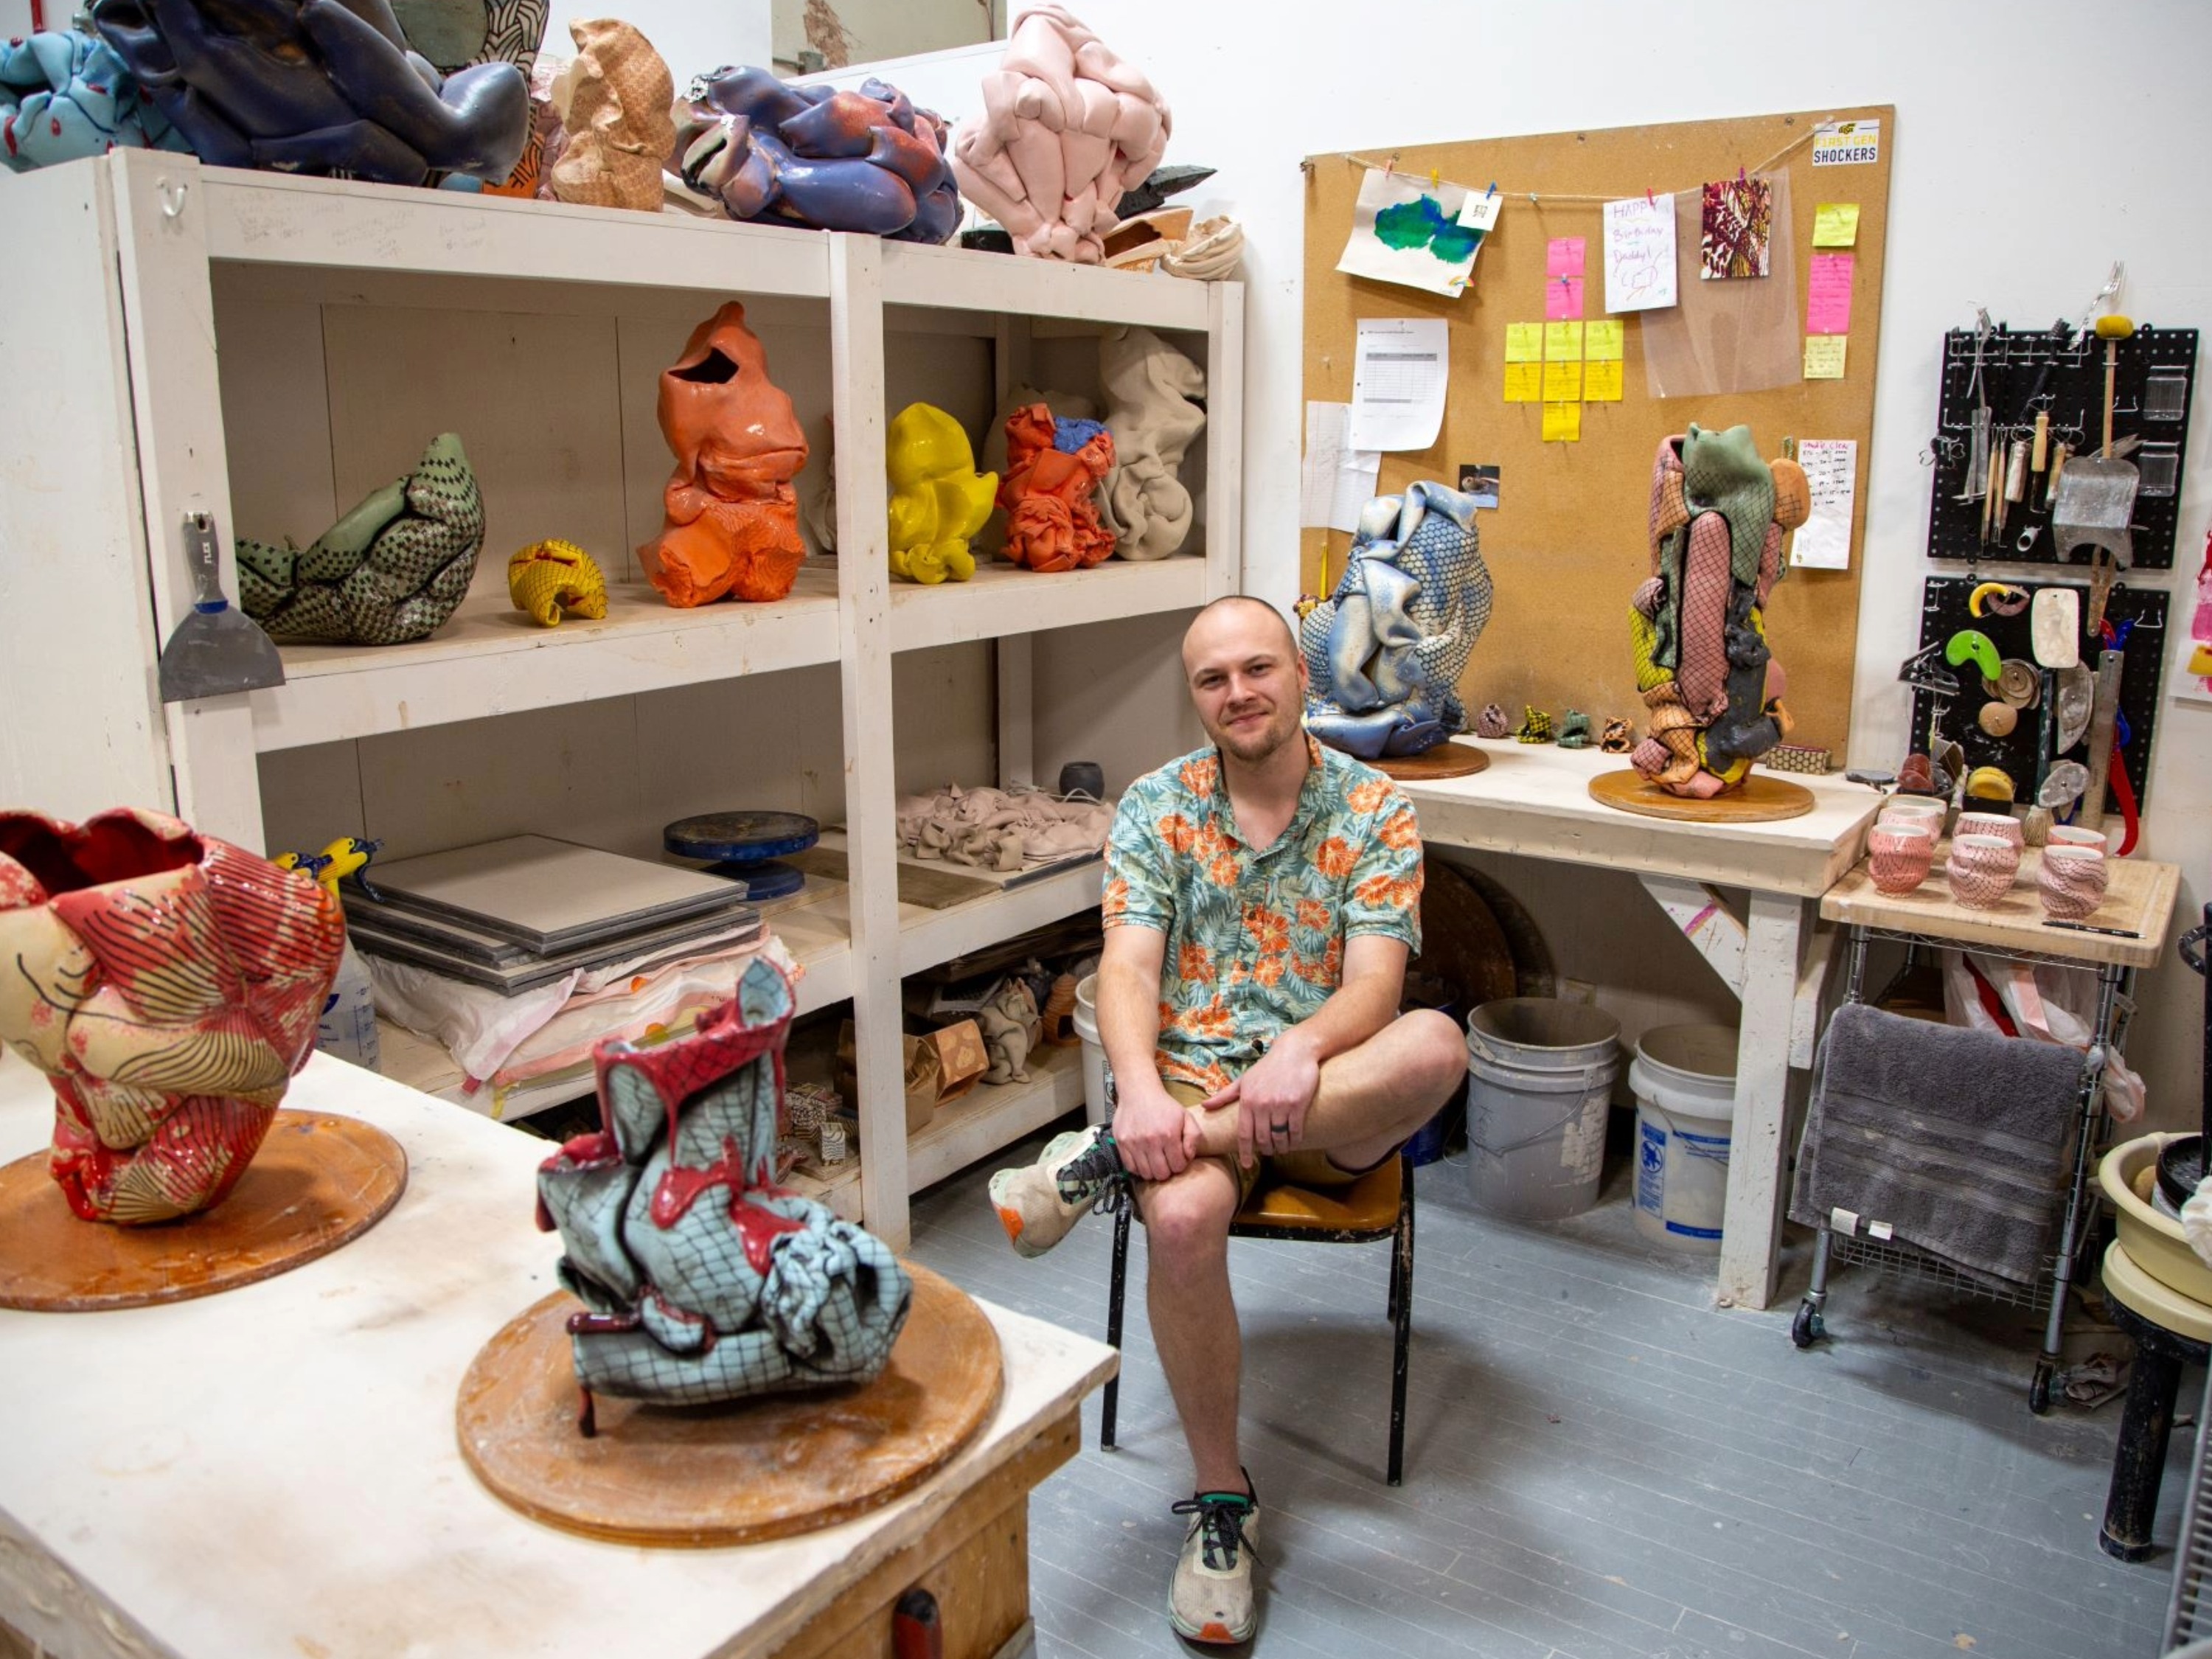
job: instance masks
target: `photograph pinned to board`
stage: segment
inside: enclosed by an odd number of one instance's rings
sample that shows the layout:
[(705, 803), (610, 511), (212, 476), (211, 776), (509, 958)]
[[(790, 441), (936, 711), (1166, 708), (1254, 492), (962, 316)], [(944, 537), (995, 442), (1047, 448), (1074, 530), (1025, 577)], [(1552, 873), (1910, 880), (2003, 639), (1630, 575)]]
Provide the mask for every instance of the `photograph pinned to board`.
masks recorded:
[(1490, 464), (1462, 465), (1458, 470), (1458, 488), (1471, 497), (1477, 509), (1496, 509), (1499, 505), (1502, 471), (1500, 465)]
[(1359, 319), (1357, 326), (1352, 412), (1344, 440), (1349, 448), (1363, 451), (1424, 450), (1433, 445), (1441, 428), (1449, 377), (1449, 325), (1443, 319)]
[(1647, 196), (1607, 202), (1603, 210), (1604, 310), (1613, 313), (1668, 307), (1677, 304), (1675, 205), (1673, 195)]
[(1372, 167), (1366, 169), (1355, 205), (1352, 226), (1336, 267), (1340, 272), (1449, 296), (1457, 296), (1467, 288), (1486, 231), (1460, 221), (1471, 193), (1449, 182), (1425, 180), (1418, 175)]
[(1849, 568), (1852, 520), (1854, 516), (1857, 443), (1850, 440), (1801, 440), (1796, 458), (1807, 477), (1812, 507), (1807, 521), (1794, 532), (1790, 562), (1793, 568), (1843, 570)]
[(1740, 173), (1737, 179), (1706, 181), (1702, 189), (1700, 277), (1705, 280), (1758, 278), (1768, 276), (1773, 211), (1772, 181), (1764, 175), (1753, 179)]

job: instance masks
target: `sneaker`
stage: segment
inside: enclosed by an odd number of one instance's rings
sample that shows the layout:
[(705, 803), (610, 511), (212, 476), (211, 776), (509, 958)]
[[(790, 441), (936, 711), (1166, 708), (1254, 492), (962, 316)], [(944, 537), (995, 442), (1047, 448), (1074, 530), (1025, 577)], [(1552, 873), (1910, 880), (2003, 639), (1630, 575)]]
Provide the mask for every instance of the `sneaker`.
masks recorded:
[(1018, 1253), (1025, 1257), (1041, 1256), (1060, 1242), (1093, 1205), (1110, 1203), (1126, 1190), (1126, 1178), (1113, 1138), (1104, 1125), (1055, 1135), (1033, 1164), (997, 1171), (989, 1181), (989, 1194), (1000, 1223)]
[(1256, 1630), (1256, 1607), (1252, 1576), (1257, 1514), (1256, 1493), (1202, 1492), (1172, 1506), (1172, 1512), (1192, 1516), (1170, 1589), (1170, 1612), (1174, 1630), (1190, 1642), (1212, 1644), (1234, 1644), (1249, 1641)]

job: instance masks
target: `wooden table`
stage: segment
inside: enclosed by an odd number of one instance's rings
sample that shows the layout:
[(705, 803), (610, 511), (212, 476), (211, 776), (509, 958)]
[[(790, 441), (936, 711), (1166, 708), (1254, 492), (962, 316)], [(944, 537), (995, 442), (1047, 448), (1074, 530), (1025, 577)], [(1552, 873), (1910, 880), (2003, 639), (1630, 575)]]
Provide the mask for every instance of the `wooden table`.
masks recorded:
[[(407, 1192), (380, 1224), (336, 1253), (264, 1282), (198, 1301), (114, 1313), (0, 1316), (0, 1620), (57, 1654), (230, 1659), (388, 1659), (388, 1656), (603, 1656), (890, 1655), (890, 1603), (917, 1583), (938, 1595), (953, 1653), (989, 1654), (1027, 1631), (1027, 1492), (1078, 1449), (1079, 1401), (1115, 1370), (1105, 1345), (985, 1303), (1005, 1356), (1005, 1396), (996, 1415), (946, 1468), (884, 1509), (836, 1527), (776, 1542), (724, 1550), (647, 1550), (596, 1542), (532, 1523), (489, 1496), (464, 1466), (453, 1432), (455, 1393), (470, 1360), (504, 1322), (551, 1288), (558, 1242), (532, 1226), (533, 1176), (546, 1143), (319, 1055), (295, 1083), (288, 1103), (362, 1117), (396, 1136), (411, 1161)], [(0, 1160), (42, 1146), (52, 1115), (44, 1078), (0, 1052)]]
[[(1787, 1154), (1784, 1135), (1789, 1071), (1810, 1066), (1832, 935), (1814, 933), (1807, 902), (1823, 894), (1856, 862), (1881, 797), (1838, 775), (1794, 777), (1814, 794), (1814, 810), (1802, 817), (1771, 823), (1710, 824), (1638, 817), (1597, 803), (1588, 795), (1590, 779), (1627, 761), (1597, 750), (1459, 738), (1489, 755), (1488, 769), (1464, 780), (1401, 785), (1417, 806), (1424, 842), (1631, 871), (1705, 957), (1741, 1005), (1733, 1137), (1718, 1280), (1722, 1301), (1760, 1309), (1771, 1300), (1778, 1259)], [(1748, 889), (1747, 915), (1739, 920), (1715, 887)]]

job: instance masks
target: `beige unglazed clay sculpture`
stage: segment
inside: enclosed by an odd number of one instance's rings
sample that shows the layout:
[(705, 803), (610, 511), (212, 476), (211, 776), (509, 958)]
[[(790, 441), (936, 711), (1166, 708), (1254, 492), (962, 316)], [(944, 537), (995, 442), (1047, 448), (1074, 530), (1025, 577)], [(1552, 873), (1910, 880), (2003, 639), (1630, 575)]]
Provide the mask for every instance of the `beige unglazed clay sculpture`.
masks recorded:
[(983, 112), (962, 122), (953, 136), (951, 164), (960, 192), (1006, 228), (1018, 253), (1095, 264), (1104, 258), (1103, 239), (1119, 223), (1114, 210), (1125, 191), (1145, 180), (1159, 163), (1171, 131), (1170, 112), (1143, 74), (1115, 56), (1093, 33), (1058, 4), (1041, 4), (1026, 13), (1013, 29), (1000, 68), (982, 77)]
[(1106, 424), (1114, 439), (1115, 459), (1099, 492), (1102, 519), (1118, 536), (1116, 552), (1123, 559), (1143, 562), (1165, 557), (1181, 549), (1189, 534), (1194, 515), (1191, 495), (1179, 476), (1188, 447), (1204, 426), (1206, 413), (1195, 400), (1205, 396), (1206, 379), (1202, 368), (1146, 328), (1131, 327), (1113, 330), (1098, 345), (1107, 406)]
[(551, 100), (560, 115), (567, 142), (549, 172), (551, 193), (562, 202), (658, 213), (662, 206), (662, 169), (675, 143), (674, 84), (668, 67), (644, 35), (627, 21), (606, 18), (570, 23), (569, 31), (579, 52), (552, 88)]

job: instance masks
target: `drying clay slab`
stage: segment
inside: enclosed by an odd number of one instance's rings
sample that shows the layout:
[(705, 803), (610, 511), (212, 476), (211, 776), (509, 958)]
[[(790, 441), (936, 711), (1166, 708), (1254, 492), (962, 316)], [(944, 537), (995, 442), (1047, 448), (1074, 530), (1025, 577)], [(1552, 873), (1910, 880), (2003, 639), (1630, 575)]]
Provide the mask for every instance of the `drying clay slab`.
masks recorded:
[(597, 1435), (586, 1439), (577, 1429), (579, 1397), (565, 1322), (581, 1305), (564, 1291), (544, 1298), (509, 1322), (479, 1352), (461, 1383), (456, 1413), (460, 1450), (483, 1485), (514, 1510), (562, 1529), (638, 1546), (709, 1547), (776, 1538), (835, 1524), (884, 1504), (927, 1477), (963, 1447), (996, 1410), (1003, 1376), (997, 1334), (975, 1301), (936, 1273), (908, 1261), (915, 1301), (885, 1370), (871, 1383), (696, 1407), (657, 1407), (602, 1394), (596, 1396)]
[(1472, 775), (1485, 770), (1490, 763), (1490, 757), (1480, 750), (1467, 744), (1445, 742), (1414, 756), (1385, 757), (1368, 763), (1394, 780), (1421, 781), (1437, 781)]
[(1647, 782), (1632, 768), (1599, 775), (1588, 786), (1590, 797), (1604, 805), (1640, 816), (1706, 823), (1747, 823), (1784, 821), (1808, 814), (1816, 804), (1813, 793), (1804, 786), (1754, 769), (1741, 786), (1708, 800), (1677, 796)]
[(362, 1120), (318, 1112), (280, 1109), (250, 1166), (228, 1196), (212, 1208), (171, 1223), (131, 1228), (82, 1220), (71, 1212), (41, 1152), (0, 1167), (0, 1307), (39, 1311), (93, 1311), (143, 1306), (203, 1297), (274, 1276), (336, 1249), (376, 1224), (395, 1204), (407, 1184), (407, 1159), (397, 1140)]

